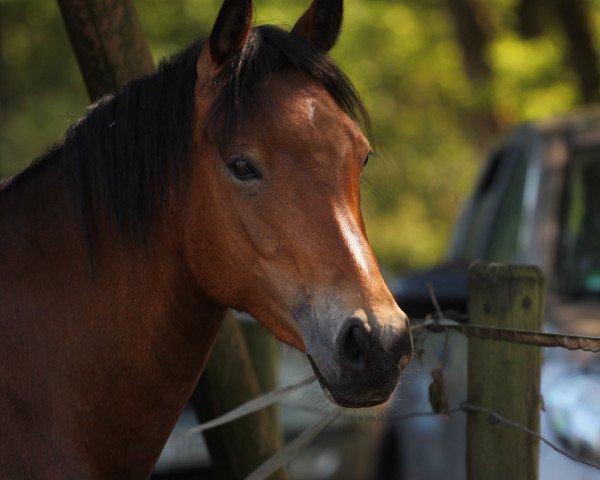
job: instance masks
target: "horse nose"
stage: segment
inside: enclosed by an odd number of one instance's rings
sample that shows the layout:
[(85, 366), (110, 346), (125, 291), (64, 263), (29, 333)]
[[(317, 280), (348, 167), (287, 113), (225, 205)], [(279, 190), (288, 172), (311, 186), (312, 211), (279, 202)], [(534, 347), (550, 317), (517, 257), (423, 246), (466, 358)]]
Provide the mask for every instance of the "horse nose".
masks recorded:
[(338, 337), (336, 344), (336, 351), (340, 366), (346, 371), (350, 373), (358, 374), (364, 371), (368, 364), (370, 349), (370, 335), (365, 326), (356, 319), (351, 318), (346, 321), (344, 326)]
[(397, 385), (400, 374), (412, 357), (413, 347), (406, 316), (397, 310), (386, 316), (368, 316), (361, 311), (347, 318), (338, 324), (338, 328), (332, 343), (315, 343), (308, 357), (321, 384), (330, 394), (332, 398), (338, 405), (346, 407), (365, 407), (382, 403), (387, 400)]
[[(335, 357), (339, 366), (344, 373), (356, 377), (362, 374), (367, 370), (374, 368), (382, 362), (396, 364), (403, 370), (410, 361), (413, 354), (413, 347), (411, 335), (405, 328), (385, 331), (377, 327), (374, 329), (359, 318), (350, 317), (343, 323), (335, 342)], [(403, 313), (401, 324), (408, 325), (408, 320)]]

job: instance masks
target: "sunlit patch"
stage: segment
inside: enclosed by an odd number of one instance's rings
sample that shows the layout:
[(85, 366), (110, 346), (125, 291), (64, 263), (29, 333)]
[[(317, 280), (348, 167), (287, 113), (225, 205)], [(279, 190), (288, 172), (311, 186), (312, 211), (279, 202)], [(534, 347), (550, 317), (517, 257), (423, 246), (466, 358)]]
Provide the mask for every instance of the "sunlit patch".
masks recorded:
[(366, 274), (370, 271), (367, 248), (365, 248), (365, 243), (364, 238), (361, 233), (357, 228), (356, 224), (351, 218), (349, 212), (340, 209), (336, 211), (335, 217), (337, 221), (345, 243), (347, 246), (353, 262)]
[(316, 101), (313, 97), (306, 99), (306, 111), (308, 119), (311, 123), (314, 123), (315, 119)]

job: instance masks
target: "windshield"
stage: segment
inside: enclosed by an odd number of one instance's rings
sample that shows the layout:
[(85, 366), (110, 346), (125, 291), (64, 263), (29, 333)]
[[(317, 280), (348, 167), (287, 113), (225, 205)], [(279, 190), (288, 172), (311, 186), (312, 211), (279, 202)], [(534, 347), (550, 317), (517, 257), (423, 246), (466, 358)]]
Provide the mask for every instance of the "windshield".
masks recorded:
[(576, 295), (600, 294), (600, 149), (576, 151), (572, 157), (567, 170), (566, 184), (560, 247), (558, 259), (559, 277), (562, 281), (564, 293)]

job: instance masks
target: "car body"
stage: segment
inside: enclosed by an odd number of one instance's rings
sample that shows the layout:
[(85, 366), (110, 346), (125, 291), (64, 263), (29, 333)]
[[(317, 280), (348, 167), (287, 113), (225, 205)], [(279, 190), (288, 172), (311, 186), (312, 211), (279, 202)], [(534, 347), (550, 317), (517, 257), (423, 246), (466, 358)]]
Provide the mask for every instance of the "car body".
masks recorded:
[[(541, 267), (547, 278), (547, 300), (544, 321), (546, 331), (570, 334), (600, 336), (600, 110), (589, 110), (561, 118), (524, 124), (511, 131), (491, 153), (457, 223), (446, 261), (438, 267), (394, 280), (391, 285), (396, 300), (413, 320), (434, 311), (427, 285), (431, 284), (442, 309), (466, 313), (468, 266), (475, 261), (533, 264)], [(542, 416), (542, 434), (579, 456), (600, 465), (600, 355), (546, 348), (542, 379), (545, 410)], [(459, 413), (450, 418), (428, 417), (392, 422), (391, 433), (398, 445), (399, 460), (387, 466), (387, 478), (428, 480), (441, 478), (461, 480), (465, 478), (465, 414)], [(429, 409), (427, 391), (430, 369), (443, 367), (451, 407), (466, 399), (466, 338), (452, 332), (447, 340), (443, 335), (429, 335), (420, 348), (422, 354), (406, 374), (395, 398), (394, 411), (400, 414)], [(540, 478), (546, 480), (569, 478), (585, 479), (598, 478), (598, 471), (563, 457), (543, 444), (540, 451)]]

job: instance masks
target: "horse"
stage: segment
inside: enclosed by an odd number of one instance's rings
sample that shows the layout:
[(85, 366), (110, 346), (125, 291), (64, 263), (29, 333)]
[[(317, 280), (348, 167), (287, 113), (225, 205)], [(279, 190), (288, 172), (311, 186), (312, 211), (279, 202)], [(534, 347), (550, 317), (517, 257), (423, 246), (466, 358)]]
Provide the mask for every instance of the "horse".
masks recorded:
[(252, 0), (225, 0), (209, 35), (163, 63), (157, 73), (131, 82), (118, 94), (101, 99), (68, 129), (63, 140), (0, 189), (0, 478), (146, 479), (203, 369), (228, 306), (247, 313), (267, 327), (277, 339), (305, 352), (323, 389), (342, 407), (363, 407), (385, 402), (414, 351), (407, 319), (388, 291), (367, 238), (360, 208), (360, 176), (370, 154), (367, 111), (349, 80), (328, 55), (340, 32), (343, 11), (342, 0), (314, 0), (290, 31), (268, 25), (254, 27)]

